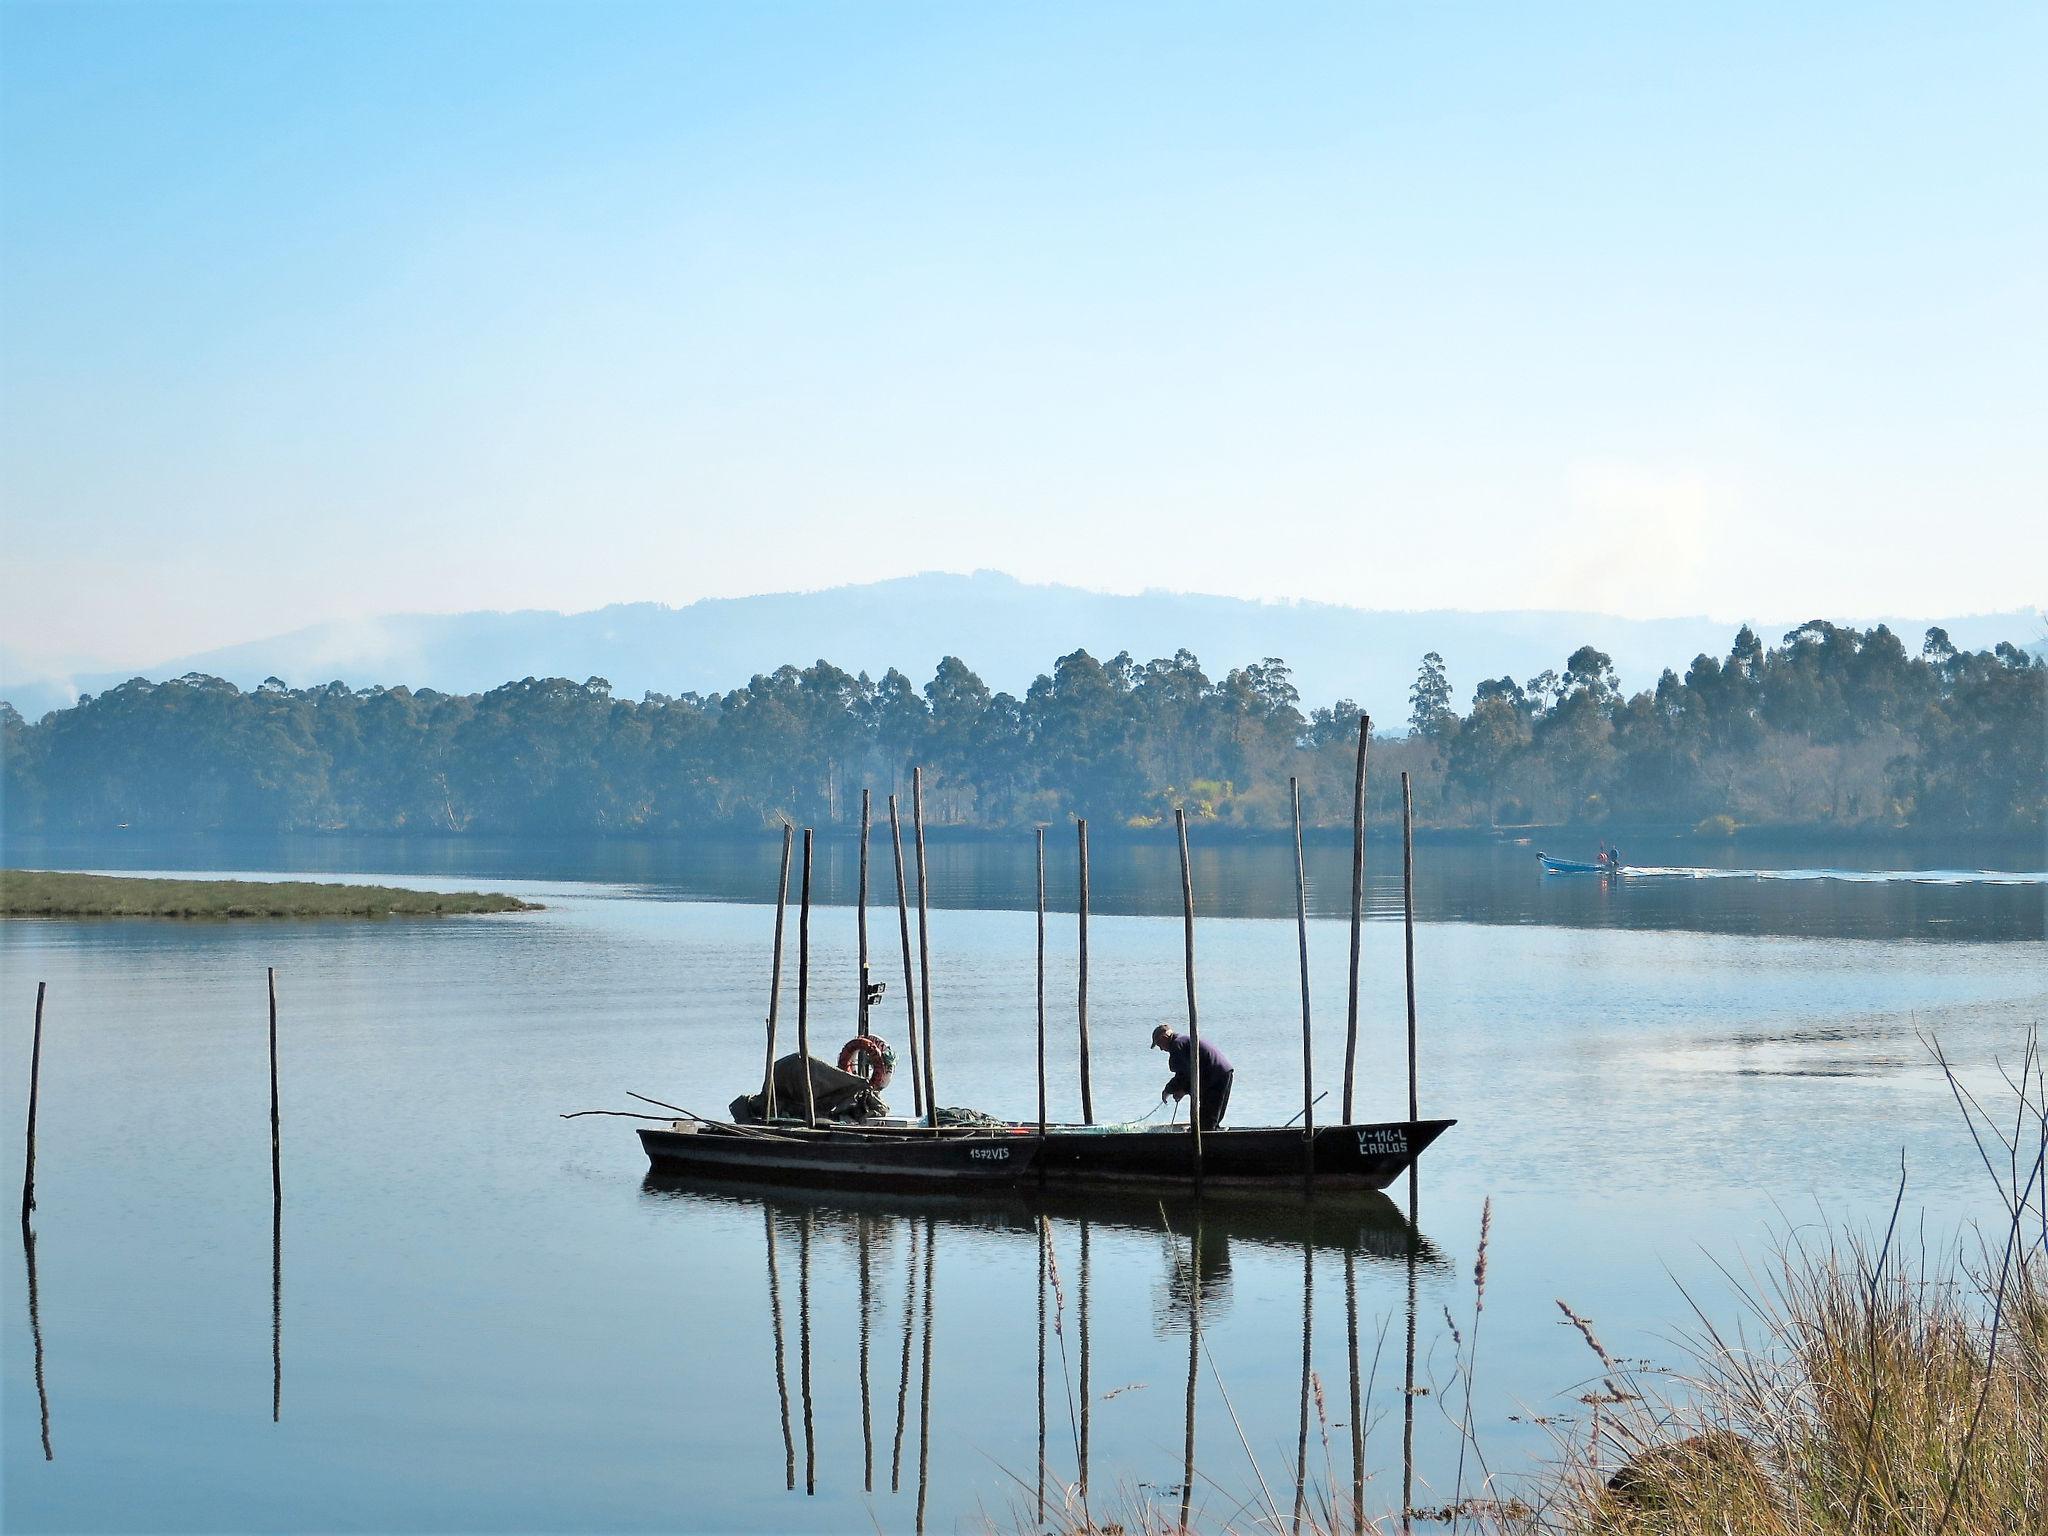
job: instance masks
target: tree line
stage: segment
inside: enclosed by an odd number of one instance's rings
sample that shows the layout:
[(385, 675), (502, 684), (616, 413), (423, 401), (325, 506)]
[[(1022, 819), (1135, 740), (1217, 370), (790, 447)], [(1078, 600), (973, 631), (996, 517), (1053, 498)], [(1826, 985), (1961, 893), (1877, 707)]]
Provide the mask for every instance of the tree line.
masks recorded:
[[(1070, 653), (1019, 697), (990, 689), (962, 660), (948, 656), (922, 689), (894, 668), (878, 680), (822, 662), (761, 674), (731, 692), (617, 699), (605, 679), (526, 678), (474, 696), (341, 683), (294, 690), (273, 678), (251, 692), (200, 674), (160, 683), (137, 679), (31, 723), (0, 703), (0, 824), (13, 833), (99, 830), (654, 835), (853, 820), (862, 787), (907, 794), (911, 765), (923, 764), (929, 823), (1005, 829), (1086, 816), (1099, 826), (1150, 827), (1180, 805), (1208, 824), (1269, 832), (1289, 825), (1289, 776), (1299, 779), (1310, 826), (1349, 825), (1359, 709), (1350, 699), (1305, 711), (1283, 660), (1270, 657), (1211, 678), (1185, 650), (1153, 661)], [(1405, 733), (1373, 737), (1373, 819), (1399, 816), (1395, 774), (1411, 773), (1419, 822), (1442, 827), (1574, 823), (1728, 830), (1749, 822), (2039, 832), (2048, 808), (2048, 668), (2015, 645), (1961, 652), (1936, 628), (1914, 653), (1883, 625), (1864, 631), (1814, 620), (1768, 648), (1745, 626), (1723, 659), (1705, 655), (1632, 696), (1619, 688), (1610, 657), (1588, 645), (1537, 678), (1482, 680), (1461, 715), (1443, 658), (1423, 657)]]

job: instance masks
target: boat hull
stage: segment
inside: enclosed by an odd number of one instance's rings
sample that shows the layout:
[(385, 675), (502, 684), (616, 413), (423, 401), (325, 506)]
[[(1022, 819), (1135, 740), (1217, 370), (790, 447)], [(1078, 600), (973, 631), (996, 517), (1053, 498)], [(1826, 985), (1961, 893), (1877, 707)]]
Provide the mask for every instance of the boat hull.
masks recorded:
[(642, 1127), (638, 1133), (653, 1168), (663, 1173), (712, 1178), (735, 1178), (806, 1187), (891, 1189), (1001, 1187), (1014, 1183), (1033, 1163), (1039, 1150), (1035, 1140), (1007, 1134), (888, 1134), (847, 1129), (779, 1130), (773, 1134), (742, 1134), (679, 1122), (668, 1128)]
[[(1013, 1185), (1187, 1188), (1197, 1184), (1193, 1136), (1184, 1130), (1119, 1131), (1085, 1127), (1053, 1127), (1042, 1139), (1031, 1126), (993, 1133), (894, 1127), (786, 1128), (764, 1135), (679, 1122), (669, 1127), (638, 1130), (653, 1169), (667, 1175), (738, 1179), (767, 1184), (849, 1189), (972, 1189)], [(1200, 1183), (1204, 1191), (1339, 1192), (1383, 1189), (1411, 1167), (1416, 1159), (1454, 1120), (1319, 1127), (1312, 1136), (1287, 1128), (1223, 1129), (1204, 1135)]]

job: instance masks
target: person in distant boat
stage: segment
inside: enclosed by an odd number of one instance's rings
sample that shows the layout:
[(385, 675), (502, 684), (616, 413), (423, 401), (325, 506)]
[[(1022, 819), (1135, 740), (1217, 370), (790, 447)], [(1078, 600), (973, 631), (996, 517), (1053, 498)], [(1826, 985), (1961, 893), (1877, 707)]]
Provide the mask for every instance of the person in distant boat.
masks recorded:
[(1607, 868), (1611, 871), (1618, 871), (1623, 867), (1622, 860), (1618, 847), (1611, 847), (1606, 850), (1605, 857)]
[[(1226, 1110), (1234, 1077), (1234, 1070), (1228, 1058), (1210, 1041), (1205, 1038), (1200, 1045), (1200, 1104), (1202, 1129), (1210, 1131), (1219, 1128)], [(1193, 1052), (1189, 1038), (1160, 1023), (1151, 1036), (1151, 1046), (1166, 1052), (1172, 1076), (1162, 1090), (1161, 1102), (1171, 1098), (1177, 1102), (1188, 1095), (1192, 1084), (1191, 1071)]]

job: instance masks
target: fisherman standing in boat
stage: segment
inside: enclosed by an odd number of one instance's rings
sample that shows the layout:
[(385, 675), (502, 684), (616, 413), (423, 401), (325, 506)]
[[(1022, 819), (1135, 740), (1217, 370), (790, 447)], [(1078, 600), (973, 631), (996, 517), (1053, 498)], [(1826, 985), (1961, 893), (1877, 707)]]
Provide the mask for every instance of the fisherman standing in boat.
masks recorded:
[[(1200, 1047), (1200, 1103), (1202, 1128), (1206, 1131), (1217, 1129), (1221, 1124), (1228, 1101), (1235, 1072), (1228, 1058), (1210, 1041), (1204, 1039)], [(1189, 1037), (1161, 1024), (1152, 1033), (1151, 1046), (1166, 1052), (1172, 1075), (1160, 1094), (1162, 1103), (1169, 1098), (1178, 1101), (1188, 1095), (1192, 1082), (1190, 1073), (1192, 1052)]]

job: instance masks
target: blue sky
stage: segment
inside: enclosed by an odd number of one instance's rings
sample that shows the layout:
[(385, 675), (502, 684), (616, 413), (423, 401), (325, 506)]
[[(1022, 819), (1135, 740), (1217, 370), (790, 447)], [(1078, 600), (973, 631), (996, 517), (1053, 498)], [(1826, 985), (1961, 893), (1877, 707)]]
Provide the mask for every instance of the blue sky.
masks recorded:
[(1397, 607), (1587, 606), (1635, 615), (1934, 614), (2048, 601), (2048, 188), (2048, 8), (2037, 6), (1529, 6), (9, 5), (0, 8), (0, 647), (46, 659), (144, 661), (318, 621), (391, 612), (690, 599), (976, 566), (1121, 591), (1155, 586)]

